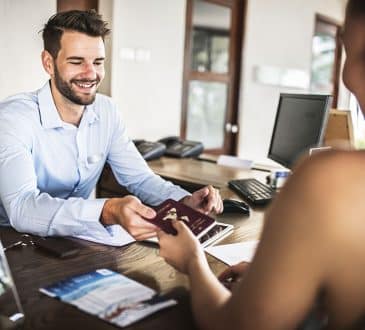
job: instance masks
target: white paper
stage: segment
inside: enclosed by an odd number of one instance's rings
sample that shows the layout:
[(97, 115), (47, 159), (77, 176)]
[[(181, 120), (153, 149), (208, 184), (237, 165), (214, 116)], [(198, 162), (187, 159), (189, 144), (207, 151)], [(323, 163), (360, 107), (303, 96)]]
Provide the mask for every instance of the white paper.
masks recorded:
[(242, 159), (235, 156), (224, 155), (220, 155), (217, 160), (217, 164), (220, 165), (228, 166), (237, 168), (246, 169), (250, 169), (252, 165), (253, 162), (250, 160)]
[(220, 260), (230, 266), (234, 265), (240, 262), (251, 262), (254, 256), (259, 240), (255, 240), (241, 243), (237, 243), (222, 245), (213, 246), (205, 248), (205, 251), (214, 257)]
[(286, 169), (285, 167), (278, 163), (268, 158), (263, 158), (265, 159), (258, 159), (254, 161), (252, 165), (252, 169), (264, 170), (265, 171), (277, 170)]

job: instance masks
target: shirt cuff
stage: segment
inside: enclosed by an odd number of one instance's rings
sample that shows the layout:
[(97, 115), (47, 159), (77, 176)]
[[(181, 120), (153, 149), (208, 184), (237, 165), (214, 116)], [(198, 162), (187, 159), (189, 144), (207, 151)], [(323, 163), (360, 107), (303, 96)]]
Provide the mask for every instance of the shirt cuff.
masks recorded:
[(100, 223), (101, 228), (98, 230), (90, 230), (90, 232), (85, 235), (83, 234), (78, 235), (74, 235), (74, 237), (81, 239), (107, 245), (116, 246), (123, 246), (131, 243), (136, 240), (125, 230), (119, 225), (111, 225), (105, 227)]
[(172, 199), (176, 201), (180, 201), (182, 199), (187, 196), (191, 196), (191, 194), (187, 191), (183, 189), (180, 188), (180, 189), (173, 192), (169, 197), (171, 199)]
[(91, 200), (85, 200), (82, 206), (81, 212), (82, 216), (79, 222), (82, 225), (80, 230), (71, 235), (72, 236), (77, 238), (86, 240), (107, 245), (118, 246), (122, 246), (130, 243), (135, 241), (133, 237), (120, 225), (116, 224), (117, 225), (104, 226), (100, 221), (102, 210), (107, 199), (93, 199)]

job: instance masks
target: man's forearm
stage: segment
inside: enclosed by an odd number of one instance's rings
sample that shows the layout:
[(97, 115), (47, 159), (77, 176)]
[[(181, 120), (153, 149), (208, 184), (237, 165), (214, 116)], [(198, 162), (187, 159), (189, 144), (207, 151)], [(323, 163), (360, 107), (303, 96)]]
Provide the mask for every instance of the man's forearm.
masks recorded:
[(201, 328), (210, 330), (227, 328), (230, 322), (226, 323), (228, 318), (223, 308), (231, 296), (230, 292), (222, 286), (216, 277), (211, 271), (207, 263), (195, 262), (190, 268), (189, 274), (192, 303), (193, 312), (196, 320)]
[(105, 202), (104, 199), (87, 200), (80, 198), (71, 198), (67, 200), (58, 198), (54, 198), (45, 193), (39, 194), (29, 192), (26, 194), (16, 196), (16, 201), (12, 203), (10, 199), (5, 199), (5, 204), (11, 225), (17, 230), (21, 232), (26, 232), (42, 236), (74, 236), (91, 232), (105, 232), (98, 220)]

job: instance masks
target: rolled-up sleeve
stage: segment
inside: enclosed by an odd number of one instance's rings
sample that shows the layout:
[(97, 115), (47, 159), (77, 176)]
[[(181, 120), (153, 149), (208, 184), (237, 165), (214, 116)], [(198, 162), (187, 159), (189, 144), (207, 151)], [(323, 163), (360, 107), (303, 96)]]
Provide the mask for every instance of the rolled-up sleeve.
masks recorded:
[[(37, 186), (37, 180), (31, 152), (32, 147), (31, 136), (25, 129), (21, 135), (19, 128), (11, 127), (12, 123), (2, 119), (0, 123), (0, 200), (10, 223), (16, 230), (43, 236), (73, 236), (101, 243), (115, 245), (122, 245), (133, 241), (132, 237), (120, 228), (104, 227), (99, 220), (106, 199), (86, 199), (79, 197), (72, 197), (65, 199), (52, 196), (48, 193), (40, 191)], [(120, 232), (124, 232), (121, 237)]]
[(122, 245), (135, 241), (120, 225), (103, 226), (99, 220), (106, 199), (88, 199), (100, 175), (105, 161), (109, 162), (118, 181), (146, 204), (156, 205), (169, 198), (179, 200), (190, 193), (154, 174), (140, 155), (129, 138), (116, 105), (107, 96), (97, 95), (94, 103), (86, 107), (78, 127), (63, 122), (59, 116), (53, 101), (49, 83), (46, 83), (43, 88), (34, 93), (19, 94), (0, 104), (0, 224), (10, 223), (18, 231), (45, 236), (72, 236), (111, 245)]
[(180, 187), (169, 182), (154, 174), (137, 150), (133, 142), (129, 139), (124, 125), (120, 115), (116, 111), (115, 119), (115, 123), (110, 150), (107, 161), (110, 164), (117, 181), (144, 202), (150, 205), (157, 205), (169, 198), (179, 200), (190, 194), (190, 193)]

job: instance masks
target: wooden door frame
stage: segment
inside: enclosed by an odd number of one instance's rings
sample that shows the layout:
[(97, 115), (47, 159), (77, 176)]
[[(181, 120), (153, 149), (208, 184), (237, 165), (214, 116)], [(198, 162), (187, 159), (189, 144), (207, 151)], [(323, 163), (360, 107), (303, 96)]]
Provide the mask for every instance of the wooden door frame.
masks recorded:
[[(225, 6), (231, 8), (231, 28), (229, 49), (230, 57), (228, 71), (228, 76), (229, 86), (227, 96), (227, 110), (225, 119), (225, 123), (229, 122), (238, 126), (238, 111), (240, 86), (241, 68), (241, 62), (243, 51), (244, 22), (247, 5), (247, 0), (203, 0), (209, 3)], [(198, 72), (191, 73), (191, 69), (192, 23), (193, 0), (187, 0), (186, 16), (184, 56), (183, 84), (182, 99), (182, 104), (180, 134), (181, 138), (186, 138), (188, 106), (189, 83), (191, 76), (200, 78)], [(239, 130), (237, 134), (227, 133), (224, 129), (224, 142), (223, 149), (229, 154), (237, 155), (238, 140)], [(209, 153), (216, 154), (220, 154), (222, 149), (209, 149)], [(227, 79), (220, 79), (225, 82)]]
[(57, 0), (57, 12), (72, 10), (76, 9), (79, 10), (86, 10), (95, 9), (98, 13), (98, 7), (99, 5), (98, 0)]
[(323, 23), (331, 25), (336, 27), (337, 30), (335, 38), (336, 42), (336, 46), (334, 62), (333, 73), (333, 97), (332, 108), (337, 108), (338, 102), (339, 90), (340, 76), (342, 64), (342, 53), (343, 43), (341, 38), (341, 34), (342, 24), (334, 19), (318, 13), (315, 16), (315, 24), (314, 31), (313, 35), (315, 35), (318, 21)]

